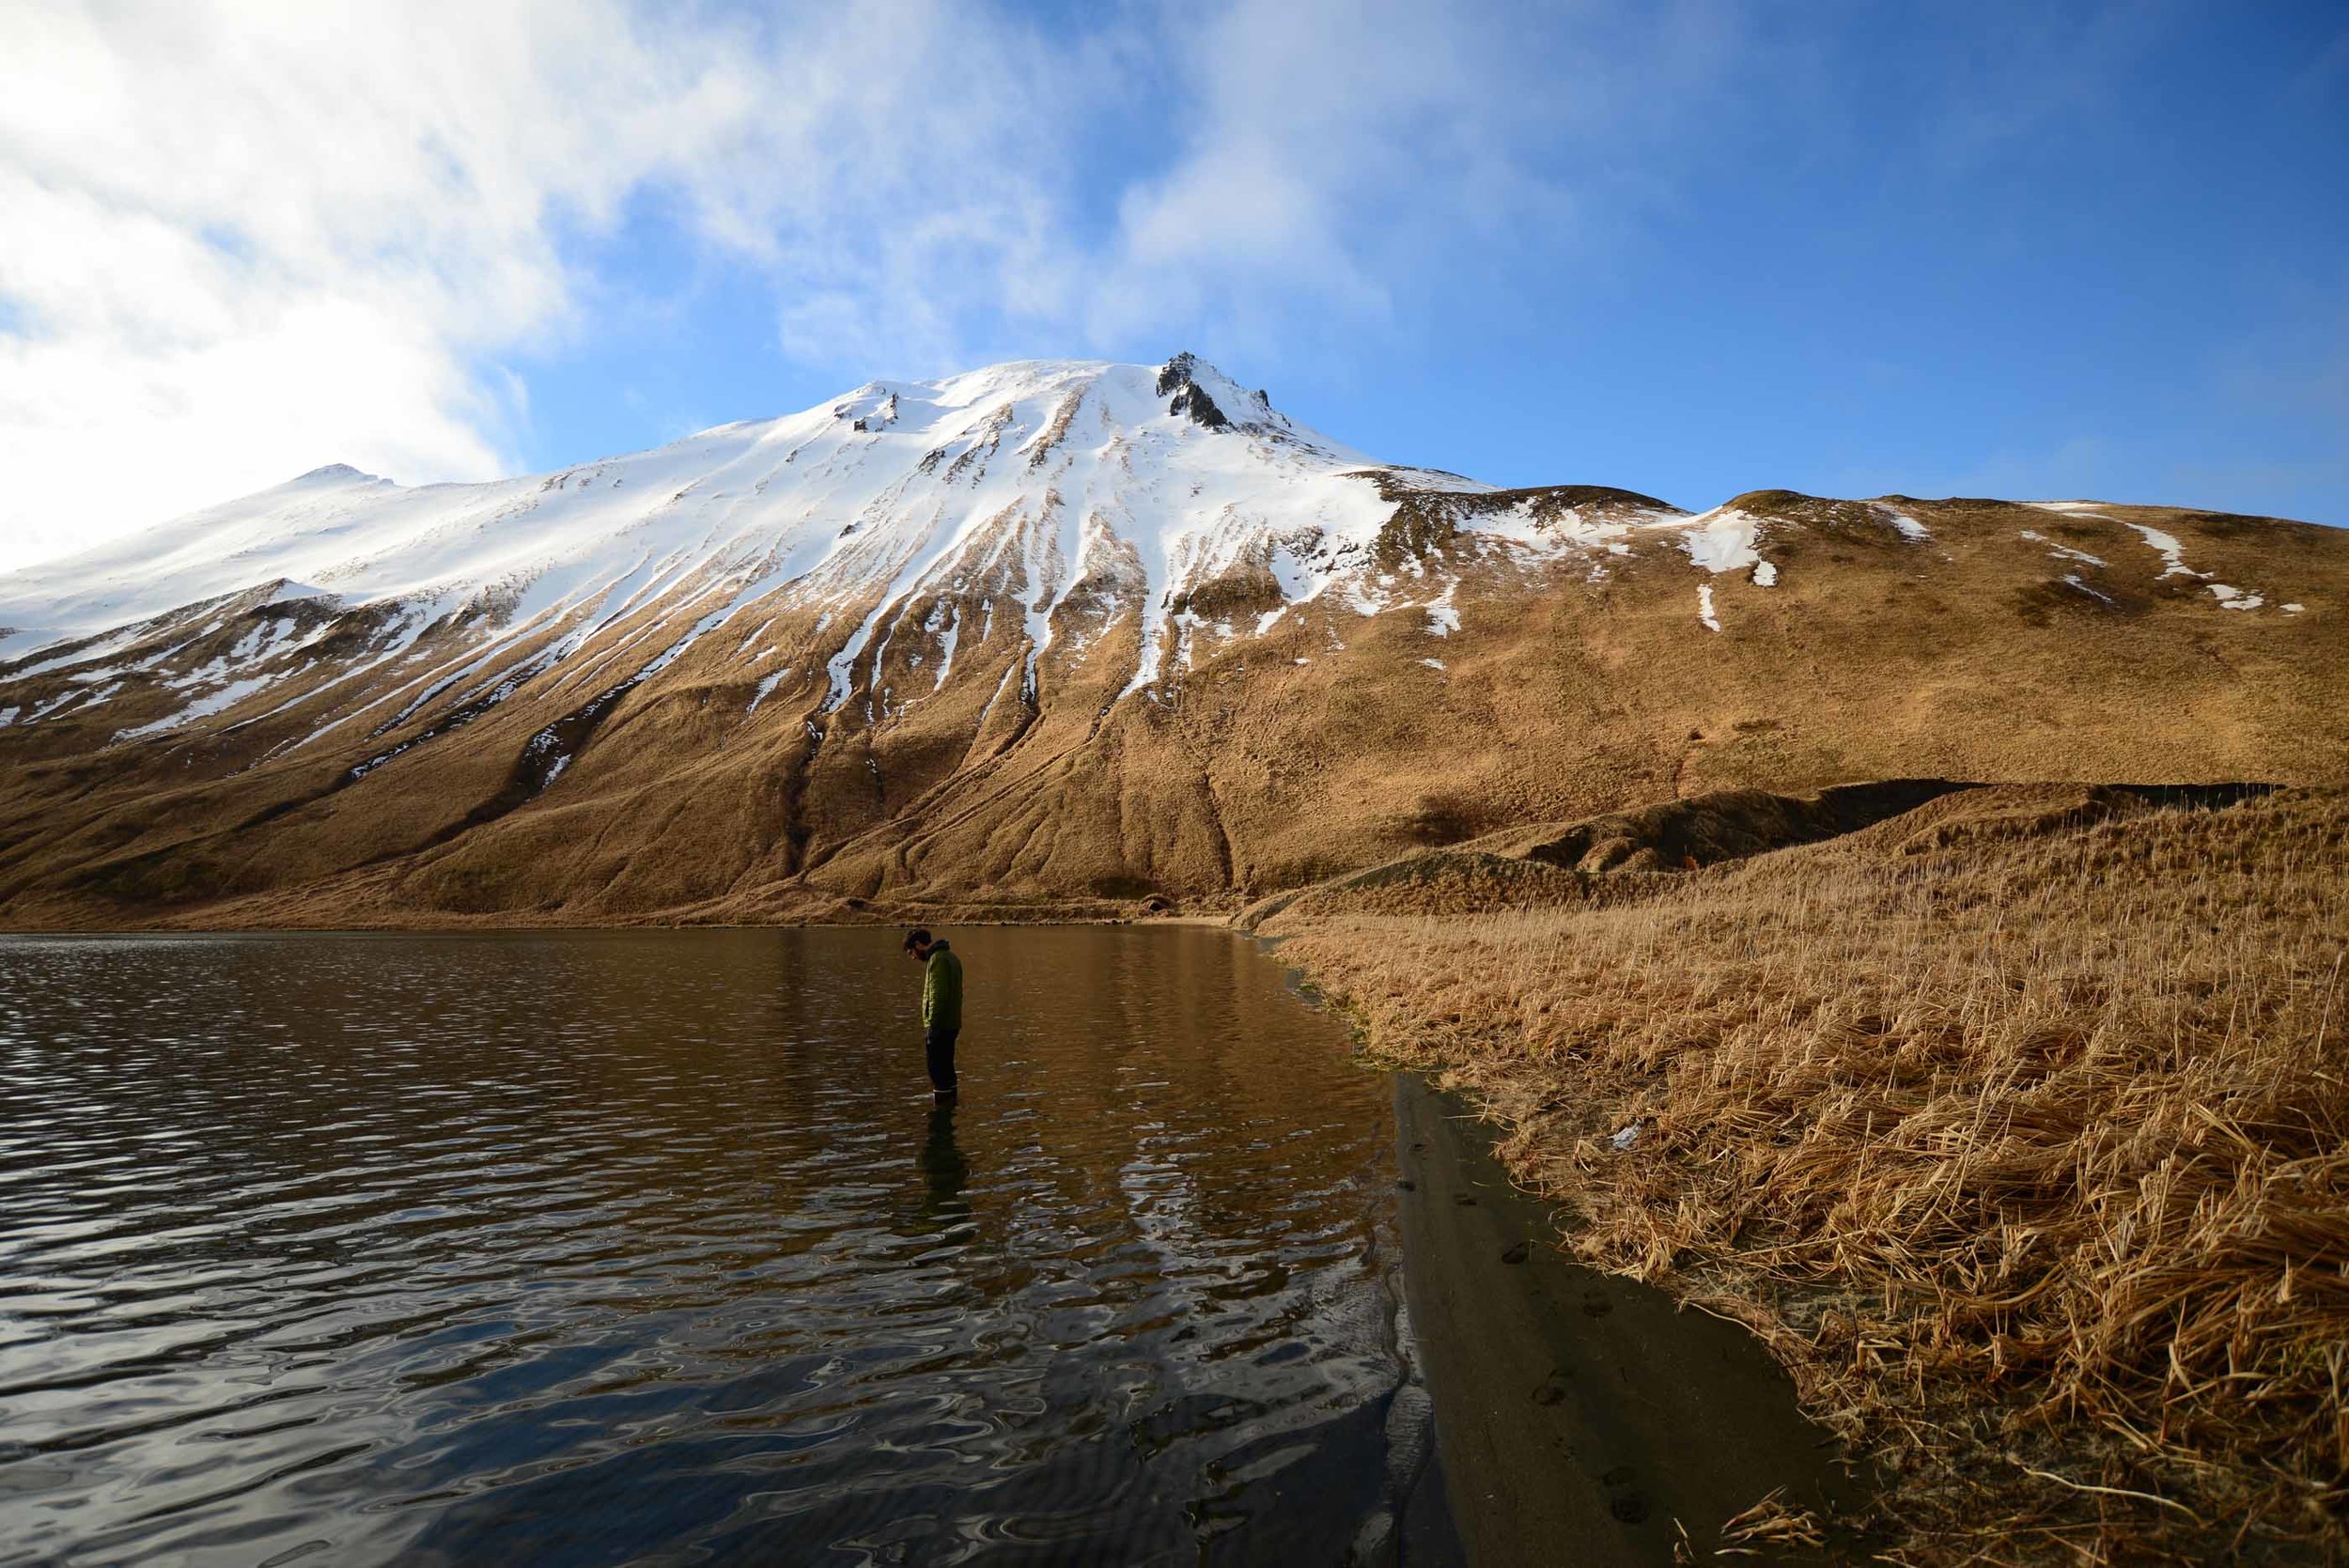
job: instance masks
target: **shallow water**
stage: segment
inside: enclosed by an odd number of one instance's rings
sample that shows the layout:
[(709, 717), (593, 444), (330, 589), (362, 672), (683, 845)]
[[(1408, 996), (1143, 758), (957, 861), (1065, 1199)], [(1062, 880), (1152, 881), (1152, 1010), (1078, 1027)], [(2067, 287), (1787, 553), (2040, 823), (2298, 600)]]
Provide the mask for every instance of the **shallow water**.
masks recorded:
[(1248, 944), (1206, 929), (957, 931), (970, 975), (960, 1108), (934, 1114), (922, 1076), (915, 970), (886, 932), (805, 931), (0, 939), (0, 1562), (1036, 1562), (1387, 1561), (1423, 1524), (1429, 1417), (1399, 1331), (1391, 1090)]

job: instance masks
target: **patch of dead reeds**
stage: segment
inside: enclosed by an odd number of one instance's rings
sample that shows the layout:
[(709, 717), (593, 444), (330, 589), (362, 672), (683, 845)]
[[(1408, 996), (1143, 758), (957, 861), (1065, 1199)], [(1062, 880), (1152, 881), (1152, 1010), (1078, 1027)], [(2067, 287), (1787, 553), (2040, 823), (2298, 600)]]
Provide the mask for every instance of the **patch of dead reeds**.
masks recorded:
[[(1502, 1148), (1517, 1172), (1579, 1217), (1569, 1242), (1585, 1260), (1657, 1281), (1751, 1324), (1795, 1373), (1807, 1405), (1890, 1470), (1908, 1557), (1946, 1560), (2349, 1550), (2349, 1018), (2343, 1018), (2349, 796), (2300, 790), (2212, 813), (2139, 809), (2092, 822), (1985, 791), (1852, 836), (1688, 877), (1637, 903), (1440, 920), (1365, 916), (1291, 919), (1285, 953), (1360, 1016), (1375, 1049), (1451, 1073), (1514, 1130)], [(1607, 1135), (1638, 1125), (1625, 1150)]]

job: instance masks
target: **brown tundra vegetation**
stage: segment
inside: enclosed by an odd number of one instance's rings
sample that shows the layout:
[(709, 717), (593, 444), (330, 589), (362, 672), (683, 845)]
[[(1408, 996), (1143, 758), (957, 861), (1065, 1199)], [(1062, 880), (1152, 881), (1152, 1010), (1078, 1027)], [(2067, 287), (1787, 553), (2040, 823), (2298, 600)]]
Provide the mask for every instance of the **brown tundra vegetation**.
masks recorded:
[[(1568, 1205), (1567, 1248), (1752, 1326), (1795, 1375), (1806, 1406), (1885, 1468), (1892, 1561), (2338, 1559), (2348, 1549), (2349, 1055), (2341, 971), (2349, 942), (2349, 791), (2295, 788), (2200, 811), (2082, 786), (2006, 786), (1954, 793), (1853, 833), (1685, 874), (1585, 877), (1546, 904), (1439, 915), (1398, 912), (1396, 895), (1309, 898), (1263, 926), (1359, 1020), (1376, 1050), (1472, 1090), (1511, 1131), (1502, 1150), (1520, 1180)], [(1440, 872), (1412, 889), (1429, 908), (1459, 908)]]

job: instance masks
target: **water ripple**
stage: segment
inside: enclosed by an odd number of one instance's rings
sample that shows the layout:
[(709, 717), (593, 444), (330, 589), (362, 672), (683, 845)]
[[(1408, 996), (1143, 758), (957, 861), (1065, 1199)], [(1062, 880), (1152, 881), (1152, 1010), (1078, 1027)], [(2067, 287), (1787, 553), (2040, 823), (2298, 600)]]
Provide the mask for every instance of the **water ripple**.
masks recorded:
[(1394, 1340), (1388, 1092), (1247, 948), (1216, 932), (972, 932), (964, 1104), (933, 1115), (921, 1084), (915, 972), (879, 932), (0, 939), (0, 1563), (684, 1562), (733, 1558), (792, 1562), (1341, 1560), (1396, 1500), (1389, 1418), (1407, 1379)]

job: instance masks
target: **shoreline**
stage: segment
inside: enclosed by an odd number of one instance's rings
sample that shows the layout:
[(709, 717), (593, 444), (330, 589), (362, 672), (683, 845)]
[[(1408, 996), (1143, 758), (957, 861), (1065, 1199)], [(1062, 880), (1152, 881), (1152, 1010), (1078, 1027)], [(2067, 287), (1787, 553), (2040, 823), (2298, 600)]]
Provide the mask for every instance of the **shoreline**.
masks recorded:
[(1500, 1156), (1520, 1183), (1571, 1207), (1560, 1245), (1612, 1278), (1638, 1278), (1739, 1324), (1795, 1379), (1802, 1405), (1888, 1477), (1879, 1512), (1896, 1561), (2336, 1560), (2348, 1534), (2338, 1475), (2349, 1444), (2330, 1368), (2349, 1316), (2349, 1219), (2340, 1126), (2349, 1126), (2343, 902), (2349, 794), (2303, 790), (2211, 810), (2131, 802), (2108, 812), (2023, 788), (1976, 791), (1847, 836), (1629, 888), (1606, 903), (1453, 910), (1439, 881), (1413, 907), (1392, 897), (1282, 915), (1266, 927), (1302, 986), (1351, 1017), (1370, 1057), (1472, 1094), (1500, 1130)]
[(868, 929), (926, 925), (995, 929), (1121, 926), (1224, 929), (1245, 938), (1252, 933), (1236, 924), (1237, 912), (1192, 914), (1143, 912), (1117, 915), (1050, 911), (1033, 919), (956, 918), (928, 913), (892, 913), (886, 918), (852, 920), (798, 919), (701, 921), (651, 918), (640, 921), (507, 921), (497, 917), (443, 918), (412, 923), (196, 924), (152, 924), (117, 926), (54, 926), (0, 924), (0, 937), (70, 937), (425, 934), (529, 932), (753, 931), (781, 929)]
[[(1569, 1561), (1599, 1568), (1671, 1562), (1683, 1541), (1701, 1554), (1727, 1545), (1759, 1549), (1761, 1561), (1843, 1561), (1857, 1554), (1872, 1487), (1839, 1458), (1837, 1439), (1800, 1413), (1794, 1383), (1746, 1327), (1677, 1304), (1666, 1291), (1577, 1263), (1561, 1247), (1556, 1211), (1511, 1182), (1493, 1152), (1494, 1128), (1467, 1102), (1408, 1069), (1392, 1071), (1407, 1295), (1418, 1360), (1434, 1404), (1438, 1452), (1452, 1518), (1472, 1563)], [(1763, 1532), (1762, 1520), (1817, 1545), (1780, 1548)], [(1749, 1532), (1731, 1540), (1723, 1528), (1744, 1514)]]

